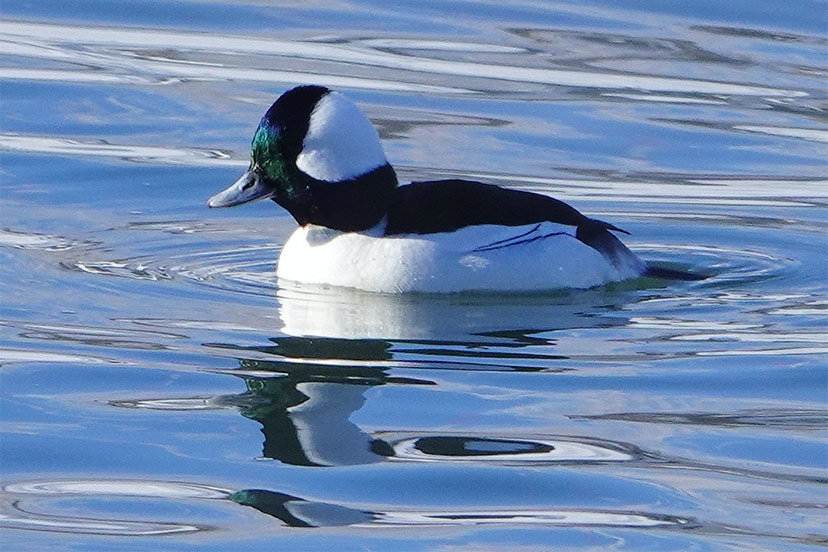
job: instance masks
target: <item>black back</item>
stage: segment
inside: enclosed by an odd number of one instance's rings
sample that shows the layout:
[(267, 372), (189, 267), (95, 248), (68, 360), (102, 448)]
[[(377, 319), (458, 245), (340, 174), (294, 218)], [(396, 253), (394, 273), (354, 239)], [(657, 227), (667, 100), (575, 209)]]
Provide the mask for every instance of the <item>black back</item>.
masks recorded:
[(398, 188), (395, 200), (389, 208), (386, 235), (448, 232), (473, 225), (492, 224), (510, 226), (518, 226), (548, 221), (578, 228), (579, 240), (591, 234), (604, 232), (608, 230), (623, 231), (607, 223), (586, 217), (574, 208), (561, 201), (536, 193), (507, 189), (484, 183), (456, 179), (438, 181), (416, 182)]

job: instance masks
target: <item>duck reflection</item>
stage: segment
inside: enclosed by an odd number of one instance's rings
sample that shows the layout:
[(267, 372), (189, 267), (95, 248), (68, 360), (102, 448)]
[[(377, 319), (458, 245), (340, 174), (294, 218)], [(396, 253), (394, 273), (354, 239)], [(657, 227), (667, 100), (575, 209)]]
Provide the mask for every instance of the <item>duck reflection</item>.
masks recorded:
[(382, 511), (359, 509), (339, 504), (305, 499), (280, 492), (258, 489), (249, 489), (232, 493), (230, 500), (276, 518), (289, 527), (340, 527), (347, 526), (370, 527), (435, 527), (500, 525), (504, 524), (597, 527), (632, 527), (645, 528), (668, 527), (676, 529), (698, 529), (701, 525), (693, 519), (660, 514), (648, 514), (637, 511), (542, 508), (534, 509), (517, 509), (513, 508), (466, 510), (424, 510), (389, 508)]
[[(399, 367), (413, 375), (448, 369), (548, 371), (569, 369), (555, 365), (565, 358), (554, 353), (554, 342), (540, 334), (554, 329), (611, 326), (627, 322), (618, 315), (618, 306), (607, 302), (608, 296), (618, 300), (619, 294), (588, 293), (550, 297), (526, 296), (394, 296), (332, 290), (284, 288), (279, 293), (283, 336), (271, 338), (268, 345), (245, 347), (215, 344), (211, 346), (232, 349), (241, 364), (237, 374), (245, 378), (248, 392), (222, 401), (237, 407), (243, 415), (261, 423), (264, 436), (263, 456), (289, 464), (307, 466), (328, 466), (373, 463), (391, 458), (414, 461), (446, 459), (505, 462), (572, 461), (573, 442), (463, 435), (370, 435), (350, 420), (365, 404), (368, 389), (382, 385), (434, 385), (427, 377), (399, 377)], [(607, 447), (584, 443), (574, 457), (589, 460), (618, 460), (612, 454), (595, 453)]]
[(232, 493), (229, 499), (242, 505), (253, 507), (261, 512), (274, 517), (290, 527), (327, 527), (348, 526), (362, 524), (377, 520), (380, 516), (375, 512), (356, 509), (336, 504), (317, 501), (312, 501), (280, 492), (260, 489), (248, 489)]
[[(351, 415), (362, 407), (366, 401), (365, 394), (369, 388), (390, 383), (398, 384), (427, 385), (433, 383), (426, 380), (390, 376), (383, 370), (354, 366), (343, 367), (311, 365), (295, 363), (241, 360), (242, 372), (272, 373), (275, 377), (246, 377), (247, 393), (223, 398), (222, 403), (237, 406), (243, 415), (261, 423), (264, 437), (263, 456), (289, 464), (307, 466), (324, 466), (362, 464), (380, 461), (384, 457), (375, 452), (376, 446), (372, 437), (350, 421)], [(302, 352), (301, 360), (307, 361), (310, 355), (324, 355), (323, 351), (334, 353), (342, 348), (338, 355), (344, 356), (345, 350), (363, 349), (360, 355), (368, 361), (372, 356), (361, 354), (371, 350), (377, 351), (375, 357), (387, 357), (386, 347), (379, 342), (356, 345), (351, 341), (287, 338), (275, 339), (273, 347), (255, 348), (259, 351), (272, 350), (280, 356)]]
[(280, 302), (279, 313), (285, 335), (312, 336), (362, 340), (368, 339), (445, 341), (449, 340), (472, 344), (494, 337), (500, 344), (505, 344), (503, 337), (514, 338), (517, 346), (526, 345), (520, 341), (537, 342), (527, 336), (555, 330), (583, 328), (602, 328), (626, 325), (627, 317), (618, 315), (622, 306), (641, 297), (635, 296), (633, 284), (618, 284), (597, 289), (540, 294), (485, 294), (481, 293), (432, 295), (420, 294), (378, 294), (347, 290), (290, 284), (280, 281), (278, 296)]

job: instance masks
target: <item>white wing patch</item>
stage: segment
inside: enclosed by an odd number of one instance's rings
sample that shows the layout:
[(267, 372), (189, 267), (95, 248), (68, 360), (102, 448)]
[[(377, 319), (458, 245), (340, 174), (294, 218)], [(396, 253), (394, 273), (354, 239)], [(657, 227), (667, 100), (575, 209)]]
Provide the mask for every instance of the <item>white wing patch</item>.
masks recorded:
[(355, 178), (387, 163), (377, 131), (357, 106), (344, 96), (336, 92), (330, 92), (320, 99), (311, 114), (308, 130), (303, 143), (303, 149), (297, 158), (296, 164), (299, 169), (313, 178), (330, 182), (339, 182)]

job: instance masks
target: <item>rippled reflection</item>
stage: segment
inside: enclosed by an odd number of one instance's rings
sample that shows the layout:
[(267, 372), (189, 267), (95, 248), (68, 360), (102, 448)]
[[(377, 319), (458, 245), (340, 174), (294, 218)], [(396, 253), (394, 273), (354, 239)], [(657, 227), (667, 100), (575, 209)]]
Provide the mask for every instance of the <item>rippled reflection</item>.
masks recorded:
[[(370, 86), (374, 89), (461, 93), (467, 91), (462, 88), (363, 78), (358, 79), (331, 75), (310, 75), (299, 71), (271, 70), (250, 67), (242, 70), (215, 63), (189, 62), (168, 58), (158, 53), (168, 49), (179, 51), (214, 51), (216, 38), (192, 33), (145, 32), (138, 30), (59, 26), (6, 21), (1, 27), (8, 40), (5, 45), (5, 53), (80, 63), (103, 62), (116, 67), (127, 67), (160, 77), (258, 80), (276, 82), (313, 81), (325, 86)], [(577, 87), (623, 89), (630, 88), (667, 92), (778, 97), (798, 97), (809, 96), (805, 91), (692, 78), (670, 77), (589, 70), (585, 67), (578, 70), (554, 69), (539, 67), (436, 59), (397, 53), (394, 49), (370, 48), (389, 44), (366, 42), (348, 47), (320, 42), (257, 39), (235, 36), (222, 36), (222, 52), (266, 55), (291, 59), (323, 60), (359, 66), (376, 67), (410, 73), (500, 80), (510, 82), (535, 83)], [(82, 51), (39, 46), (39, 40), (56, 45), (71, 44), (94, 45), (108, 49), (103, 56), (89, 56)], [(445, 41), (430, 49), (470, 50), (463, 43), (451, 48)], [(521, 30), (521, 34), (538, 38), (531, 30)], [(515, 48), (510, 53), (525, 53), (523, 49)], [(143, 53), (148, 48), (153, 49), (154, 55)], [(414, 50), (425, 50), (414, 43)], [(137, 50), (140, 55), (128, 55)]]
[[(532, 343), (531, 334), (555, 329), (612, 327), (625, 324), (625, 319), (615, 313), (600, 314), (608, 304), (622, 305), (627, 297), (602, 291), (501, 296), (482, 294), (464, 294), (451, 296), (400, 296), (294, 285), (288, 282), (279, 282), (279, 312), (285, 333), (298, 336), (318, 336), (342, 339), (369, 338), (404, 340), (430, 340), (435, 349), (441, 346), (451, 349), (453, 338), (468, 352), (470, 361), (476, 356), (485, 357), (483, 349), (477, 355), (469, 343), (470, 339), (481, 344), (496, 341), (493, 336), (524, 335), (524, 342), (514, 339), (514, 346), (523, 349), (518, 356), (526, 359), (529, 352), (524, 346)], [(502, 349), (501, 360), (508, 365), (508, 354)], [(428, 348), (428, 342), (421, 342), (421, 350)], [(548, 355), (549, 361), (557, 358), (553, 355)], [(457, 349), (457, 357), (463, 354)]]
[[(565, 436), (504, 436), (448, 434), (375, 433), (364, 430), (351, 420), (352, 416), (366, 404), (366, 392), (372, 387), (384, 385), (435, 385), (427, 379), (390, 375), (387, 371), (366, 367), (279, 363), (244, 360), (236, 374), (242, 376), (247, 387), (246, 393), (210, 397), (193, 397), (121, 400), (109, 402), (115, 407), (169, 411), (197, 411), (232, 408), (261, 424), (264, 438), (261, 456), (287, 464), (305, 466), (330, 466), (374, 463), (389, 460), (397, 462), (468, 462), (485, 464), (539, 466), (560, 463), (633, 462), (657, 459), (631, 445), (583, 437)], [(376, 341), (319, 340), (288, 338), (279, 342), (279, 347), (304, 355), (323, 358), (328, 356), (373, 359), (387, 355), (387, 347)]]
[(4, 229), (0, 229), (0, 246), (12, 247), (20, 249), (26, 249), (52, 251), (65, 251), (81, 247), (88, 247), (93, 245), (97, 245), (97, 242), (73, 240), (65, 237), (46, 234), (25, 232), (20, 232)]
[[(0, 527), (81, 534), (132, 536), (166, 535), (210, 530), (214, 527), (183, 523), (176, 520), (150, 522), (125, 519), (114, 519), (48, 514), (36, 511), (53, 501), (116, 498), (134, 500), (153, 498), (171, 501), (230, 501), (253, 508), (275, 518), (288, 527), (382, 527), (386, 528), (420, 526), (535, 525), (595, 526), (692, 528), (697, 525), (694, 521), (678, 517), (629, 511), (571, 509), (473, 509), (447, 510), (388, 507), (378, 510), (365, 510), (341, 504), (307, 499), (281, 492), (259, 489), (233, 491), (197, 484), (160, 481), (114, 480), (45, 480), (18, 483), (5, 486), (1, 494), (13, 504), (0, 517)], [(226, 531), (232, 528), (218, 526)]]
[(387, 454), (394, 460), (436, 462), (452, 462), (456, 461), (519, 466), (571, 462), (580, 464), (594, 462), (627, 462), (641, 459), (645, 456), (632, 446), (583, 438), (579, 441), (574, 437), (556, 439), (544, 438), (500, 438), (489, 436), (431, 435), (430, 436), (404, 437), (383, 436), (382, 447), (376, 441), (373, 448), (380, 451), (387, 450)]
[(16, 511), (10, 515), (6, 514), (0, 515), (0, 526), (9, 529), (22, 529), (66, 533), (123, 536), (153, 536), (195, 532), (207, 530), (210, 528), (185, 524), (129, 521), (74, 517), (51, 516), (23, 510), (18, 503)]
[(310, 501), (282, 493), (256, 489), (234, 492), (232, 500), (277, 518), (290, 527), (324, 527), (347, 526), (376, 527), (421, 527), (499, 525), (545, 525), (643, 527), (694, 527), (694, 523), (686, 519), (632, 512), (595, 511), (585, 510), (522, 510), (518, 509), (498, 510), (419, 510), (414, 509), (398, 510), (391, 509), (380, 511), (360, 510), (336, 504)]
[(10, 134), (0, 134), (0, 150), (29, 152), (98, 157), (111, 157), (134, 162), (209, 166), (224, 166), (237, 167), (247, 165), (244, 159), (231, 159), (228, 153), (216, 150), (180, 149), (144, 146), (117, 145), (99, 141), (94, 142), (68, 139)]
[[(236, 374), (243, 375), (248, 391), (242, 394), (208, 398), (190, 398), (111, 401), (112, 406), (164, 410), (200, 410), (231, 407), (239, 410), (241, 414), (260, 423), (264, 437), (262, 457), (293, 465), (308, 466), (328, 466), (362, 464), (382, 461), (386, 457), (375, 452), (374, 438), (350, 420), (351, 415), (365, 405), (365, 392), (372, 387), (392, 383), (396, 385), (432, 385), (428, 380), (390, 375), (376, 368), (334, 367), (244, 360)], [(351, 357), (372, 358), (383, 355), (383, 347), (376, 342), (340, 344), (340, 357), (348, 345)], [(310, 346), (315, 355), (324, 356), (334, 348), (315, 348), (312, 342), (289, 339), (283, 348), (298, 348), (306, 355)]]
[(583, 418), (592, 419), (616, 420), (659, 424), (680, 424), (731, 427), (751, 426), (774, 427), (793, 430), (821, 430), (828, 427), (828, 411), (822, 410), (767, 408), (731, 413), (708, 413), (704, 412), (680, 413), (641, 412), (627, 413), (613, 413), (589, 416)]
[(146, 498), (189, 499), (212, 499), (227, 498), (231, 491), (209, 486), (178, 482), (143, 481), (137, 480), (101, 480), (53, 480), (31, 481), (9, 484), (2, 488), (5, 492), (14, 494), (76, 496), (88, 495), (105, 496), (126, 496)]

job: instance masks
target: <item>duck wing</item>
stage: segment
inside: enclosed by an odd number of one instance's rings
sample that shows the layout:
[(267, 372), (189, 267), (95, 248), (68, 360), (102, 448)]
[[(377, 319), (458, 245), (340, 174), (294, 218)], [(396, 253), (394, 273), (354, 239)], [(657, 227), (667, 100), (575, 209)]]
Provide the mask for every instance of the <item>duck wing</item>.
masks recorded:
[(587, 217), (574, 208), (559, 200), (536, 193), (509, 189), (474, 181), (453, 179), (448, 180), (417, 182), (399, 187), (389, 210), (385, 235), (410, 234), (425, 234), (454, 231), (468, 226), (485, 225), (520, 226), (543, 222), (551, 222), (573, 227), (584, 237), (582, 242), (606, 231), (626, 232), (608, 223)]
[(559, 200), (536, 193), (509, 189), (474, 181), (453, 179), (449, 180), (415, 182), (399, 187), (389, 210), (385, 235), (408, 234), (425, 234), (454, 231), (468, 226), (485, 225), (522, 226), (535, 223), (550, 222), (574, 227), (579, 234), (578, 238), (586, 243), (605, 231), (627, 232), (609, 223), (587, 217), (571, 206)]
[[(399, 187), (389, 210), (385, 234), (390, 235), (450, 232), (475, 225), (496, 225), (516, 227), (549, 222), (570, 227), (566, 233), (599, 252), (618, 268), (625, 267), (640, 273), (646, 266), (620, 241), (611, 232), (629, 233), (611, 224), (588, 217), (562, 201), (536, 193), (509, 189), (473, 181), (453, 179), (448, 180), (417, 182)], [(525, 243), (539, 238), (532, 229), (532, 237), (521, 234), (486, 246), (492, 248), (502, 248)]]

